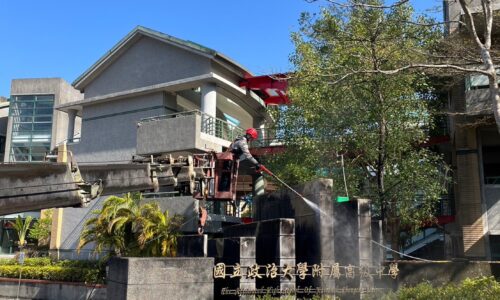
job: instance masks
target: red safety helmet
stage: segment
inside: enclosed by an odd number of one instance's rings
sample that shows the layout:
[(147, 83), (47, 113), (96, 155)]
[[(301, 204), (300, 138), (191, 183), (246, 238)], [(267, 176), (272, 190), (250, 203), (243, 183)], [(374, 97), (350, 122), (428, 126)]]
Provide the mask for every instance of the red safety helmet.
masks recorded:
[(258, 138), (258, 134), (256, 130), (257, 129), (252, 128), (249, 128), (246, 130), (246, 134), (249, 135), (252, 139), (256, 139)]

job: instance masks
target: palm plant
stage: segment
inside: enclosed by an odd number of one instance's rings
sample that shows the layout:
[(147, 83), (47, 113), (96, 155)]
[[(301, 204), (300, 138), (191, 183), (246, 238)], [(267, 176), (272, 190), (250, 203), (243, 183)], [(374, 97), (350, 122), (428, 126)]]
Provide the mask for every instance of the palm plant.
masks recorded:
[(143, 206), (143, 217), (141, 220), (141, 231), (138, 237), (139, 246), (145, 256), (176, 256), (177, 240), (177, 224), (174, 218), (169, 217), (168, 211), (162, 212), (161, 211), (157, 203), (149, 203)]
[(27, 216), (25, 220), (23, 222), (23, 219), (19, 216), (17, 216), (16, 221), (11, 223), (16, 232), (18, 236), (19, 241), (18, 239), (19, 248), (22, 250), (26, 244), (26, 236), (30, 226), (32, 220), (32, 216)]
[(142, 197), (139, 193), (133, 194), (128, 193), (123, 197), (112, 196), (105, 201), (101, 210), (97, 210), (93, 212), (95, 216), (85, 222), (85, 227), (81, 234), (78, 249), (90, 243), (95, 243), (94, 253), (99, 253), (105, 250), (110, 250), (109, 255), (124, 256), (175, 256), (176, 252), (176, 241), (177, 235), (175, 231), (178, 226), (176, 217), (170, 218), (167, 211), (162, 212), (157, 203), (150, 203), (142, 204)]

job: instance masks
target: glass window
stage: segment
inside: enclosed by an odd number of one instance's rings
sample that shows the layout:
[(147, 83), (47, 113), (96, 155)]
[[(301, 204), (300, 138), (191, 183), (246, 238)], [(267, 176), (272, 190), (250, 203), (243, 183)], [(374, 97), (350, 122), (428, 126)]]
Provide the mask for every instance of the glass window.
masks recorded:
[(51, 115), (53, 113), (53, 109), (51, 108), (38, 108), (38, 106), (35, 110), (35, 115)]
[(15, 122), (31, 122), (29, 123), (33, 122), (33, 117), (31, 116), (18, 116), (20, 117), (15, 117), (13, 118)]
[(485, 184), (500, 184), (500, 145), (492, 145), (490, 146), (483, 146), (482, 149), (483, 168)]
[(11, 161), (22, 162), (29, 162), (30, 160), (30, 155), (28, 154), (13, 154), (15, 155), (11, 155)]
[(489, 236), (490, 242), (490, 248), (491, 256), (492, 260), (496, 261), (500, 260), (500, 235), (491, 235)]
[(35, 96), (33, 95), (25, 95), (21, 96), (15, 96), (14, 99), (16, 101), (33, 101), (35, 100)]
[(13, 116), (32, 116), (33, 114), (33, 109), (17, 109), (15, 108), (10, 111), (12, 117)]
[(39, 108), (51, 108), (52, 110), (53, 106), (53, 102), (51, 101), (47, 102), (46, 101), (42, 102), (36, 102), (36, 107)]
[(0, 161), (3, 161), (3, 155), (5, 151), (5, 149), (6, 137), (4, 136), (0, 136)]
[(19, 102), (14, 105), (14, 108), (17, 109), (29, 108), (33, 108), (34, 104), (34, 102), (30, 102), (32, 101), (28, 102)]
[(36, 98), (37, 101), (50, 100), (52, 100), (53, 102), (54, 98), (54, 95), (37, 95)]
[(44, 161), (46, 153), (50, 151), (51, 133), (52, 127), (54, 100), (54, 95), (20, 95), (12, 97), (10, 115), (13, 121), (12, 140), (12, 144), (10, 152), (10, 161)]
[(52, 116), (36, 116), (35, 118), (35, 122), (52, 122)]
[(52, 125), (52, 123), (33, 123), (33, 130), (36, 131), (51, 131)]
[(18, 124), (13, 124), (13, 130), (16, 131), (31, 131), (33, 126), (33, 123), (16, 123)]

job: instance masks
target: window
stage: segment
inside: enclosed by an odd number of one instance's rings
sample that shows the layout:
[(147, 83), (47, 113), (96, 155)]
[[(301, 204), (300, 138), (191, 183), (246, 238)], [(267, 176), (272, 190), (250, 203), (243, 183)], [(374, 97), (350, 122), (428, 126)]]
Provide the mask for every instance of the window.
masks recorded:
[(0, 136), (0, 162), (3, 161), (3, 158), (5, 150), (5, 146), (6, 140), (5, 136)]
[(483, 146), (482, 148), (483, 168), (485, 184), (500, 184), (500, 145), (489, 145), (487, 146)]
[(24, 162), (43, 161), (46, 155), (50, 150), (52, 126), (54, 99), (54, 95), (23, 95), (21, 96), (13, 96), (11, 102), (9, 116), (12, 121), (12, 139), (11, 146), (9, 150), (9, 160), (12, 162)]
[(489, 237), (490, 239), (490, 243), (491, 259), (495, 261), (500, 260), (500, 235), (490, 235)]

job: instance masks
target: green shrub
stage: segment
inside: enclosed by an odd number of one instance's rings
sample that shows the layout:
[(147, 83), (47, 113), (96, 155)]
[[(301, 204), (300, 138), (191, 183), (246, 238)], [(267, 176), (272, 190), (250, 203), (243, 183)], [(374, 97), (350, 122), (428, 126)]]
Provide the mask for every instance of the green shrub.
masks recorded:
[(24, 265), (29, 266), (50, 266), (52, 263), (51, 259), (48, 257), (38, 257), (36, 258), (26, 258), (24, 262)]
[(450, 284), (438, 287), (434, 287), (429, 283), (422, 283), (412, 287), (404, 287), (395, 292), (391, 292), (384, 295), (370, 295), (367, 299), (395, 300), (396, 299), (407, 300), (422, 300), (433, 299), (448, 300), (467, 299), (474, 300), (478, 299), (485, 300), (495, 300), (500, 299), (500, 282), (496, 281), (494, 277), (489, 277), (467, 278), (458, 285)]
[(14, 259), (6, 258), (1, 258), (0, 261), (0, 266), (5, 265), (12, 265), (16, 264), (16, 261)]
[(36, 279), (71, 282), (100, 283), (104, 283), (105, 273), (105, 269), (103, 264), (98, 264), (97, 262), (87, 261), (62, 261), (54, 262), (49, 259), (51, 258), (26, 258), (24, 265), (19, 265), (15, 259), (2, 259), (0, 262), (0, 277), (15, 278), (19, 278), (19, 273), (22, 269), (22, 278), (27, 279)]

